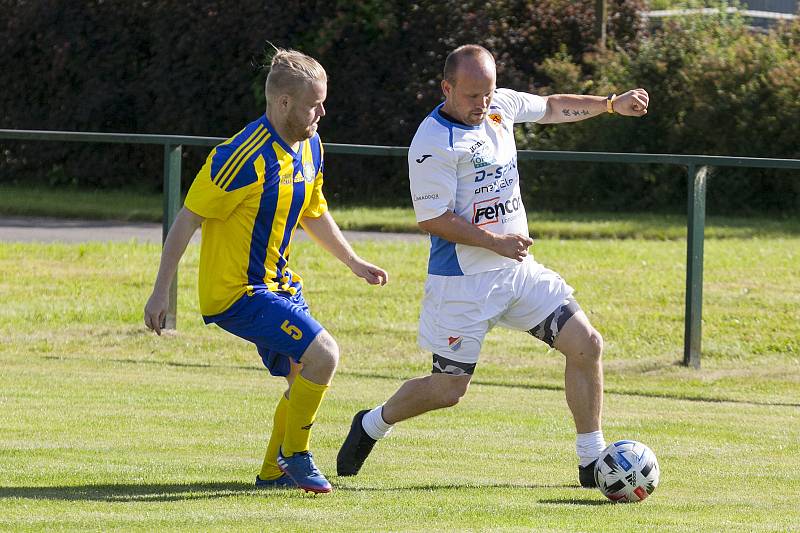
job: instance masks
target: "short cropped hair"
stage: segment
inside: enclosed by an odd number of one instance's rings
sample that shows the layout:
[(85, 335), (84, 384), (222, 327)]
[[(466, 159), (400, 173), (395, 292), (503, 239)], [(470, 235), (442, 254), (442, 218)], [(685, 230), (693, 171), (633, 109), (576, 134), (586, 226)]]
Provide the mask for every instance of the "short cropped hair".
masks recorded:
[(487, 49), (482, 46), (474, 44), (470, 44), (460, 46), (449, 53), (445, 61), (443, 76), (449, 83), (454, 84), (457, 70), (464, 58), (468, 57), (477, 58), (485, 54), (494, 64), (494, 57)]
[(292, 92), (300, 85), (315, 81), (327, 82), (327, 73), (317, 60), (299, 51), (275, 48), (274, 53), (269, 61), (269, 71), (265, 85), (265, 94), (268, 101), (271, 96)]

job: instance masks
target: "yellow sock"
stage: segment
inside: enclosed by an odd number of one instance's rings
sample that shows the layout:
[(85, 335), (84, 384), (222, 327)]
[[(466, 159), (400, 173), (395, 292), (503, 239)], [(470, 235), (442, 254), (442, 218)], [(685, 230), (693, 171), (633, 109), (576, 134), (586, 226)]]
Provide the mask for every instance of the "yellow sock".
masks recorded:
[(288, 457), (297, 452), (307, 451), (309, 449), (310, 431), (323, 397), (329, 386), (317, 384), (306, 379), (301, 375), (297, 375), (290, 390), (290, 397), (288, 403), (288, 409), (285, 434), (282, 446), (283, 456)]
[(273, 423), (272, 432), (267, 446), (267, 450), (265, 456), (259, 476), (260, 479), (265, 480), (277, 479), (283, 474), (277, 464), (277, 455), (280, 447), (284, 439), (289, 401), (282, 392), (280, 400), (276, 407), (273, 419)]

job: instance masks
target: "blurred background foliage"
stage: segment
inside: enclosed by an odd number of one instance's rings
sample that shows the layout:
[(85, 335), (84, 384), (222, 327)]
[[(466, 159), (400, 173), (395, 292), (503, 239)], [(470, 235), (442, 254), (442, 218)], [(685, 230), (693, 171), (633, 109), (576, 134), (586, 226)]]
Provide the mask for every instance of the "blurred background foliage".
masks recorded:
[[(723, 155), (797, 158), (800, 151), (800, 22), (778, 25), (770, 31), (752, 31), (737, 14), (672, 18), (652, 27), (641, 14), (649, 8), (646, 0), (609, 0), (608, 41), (604, 50), (596, 46), (594, 0), (526, 0), (409, 2), (397, 0), (256, 2), (181, 0), (41, 1), (0, 0), (0, 82), (0, 128), (177, 134), (228, 137), (263, 112), (264, 53), (268, 42), (303, 51), (319, 59), (329, 73), (328, 113), (319, 131), (325, 142), (408, 146), (420, 120), (441, 100), (441, 71), (446, 53), (460, 44), (479, 42), (496, 54), (499, 85), (543, 95), (570, 92), (602, 95), (642, 86), (651, 94), (651, 111), (642, 121), (609, 116), (573, 125), (524, 125), (518, 129), (519, 148), (533, 149)], [(686, 171), (676, 167), (533, 162), (521, 164), (523, 192), (531, 209), (684, 210)], [(160, 190), (163, 166), (161, 147), (0, 141), (0, 183)], [(800, 180), (797, 172), (718, 169), (709, 186), (710, 213), (795, 212), (800, 204)], [(408, 198), (405, 160), (328, 155), (327, 195), (347, 204), (407, 205)], [(204, 148), (187, 148), (184, 155), (183, 184), (187, 187), (208, 152)]]

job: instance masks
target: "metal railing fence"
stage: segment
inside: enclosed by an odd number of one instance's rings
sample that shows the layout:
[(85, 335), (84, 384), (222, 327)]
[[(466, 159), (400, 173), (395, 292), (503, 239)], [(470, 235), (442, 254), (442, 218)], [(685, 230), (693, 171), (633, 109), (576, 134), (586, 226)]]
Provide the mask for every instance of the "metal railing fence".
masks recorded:
[[(687, 246), (684, 335), (684, 365), (700, 367), (704, 237), (707, 178), (710, 167), (724, 167), (800, 169), (800, 160), (718, 156), (554, 151), (519, 150), (517, 159), (524, 160), (643, 164), (662, 164), (686, 167), (688, 180), (687, 219)], [(180, 208), (181, 160), (183, 146), (215, 146), (226, 138), (167, 135), (0, 129), (0, 139), (42, 141), (87, 142), (139, 144), (155, 144), (164, 146), (164, 209), (162, 241), (165, 237)], [(377, 156), (407, 156), (408, 147), (379, 146), (325, 143), (326, 153)], [(177, 323), (177, 273), (170, 289), (170, 305), (167, 317), (167, 327), (174, 329)]]

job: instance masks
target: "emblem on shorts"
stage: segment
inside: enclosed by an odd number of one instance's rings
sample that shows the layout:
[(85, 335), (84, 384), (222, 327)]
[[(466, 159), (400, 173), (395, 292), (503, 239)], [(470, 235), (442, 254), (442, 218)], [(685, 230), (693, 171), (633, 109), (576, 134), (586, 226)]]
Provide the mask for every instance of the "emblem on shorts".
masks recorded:
[(419, 158), (415, 160), (415, 161), (420, 164), (422, 163), (428, 158), (432, 157), (432, 155), (430, 154), (424, 154)]
[(461, 348), (463, 338), (460, 336), (456, 337), (449, 337), (448, 340), (448, 344), (452, 352), (453, 351), (457, 351)]

